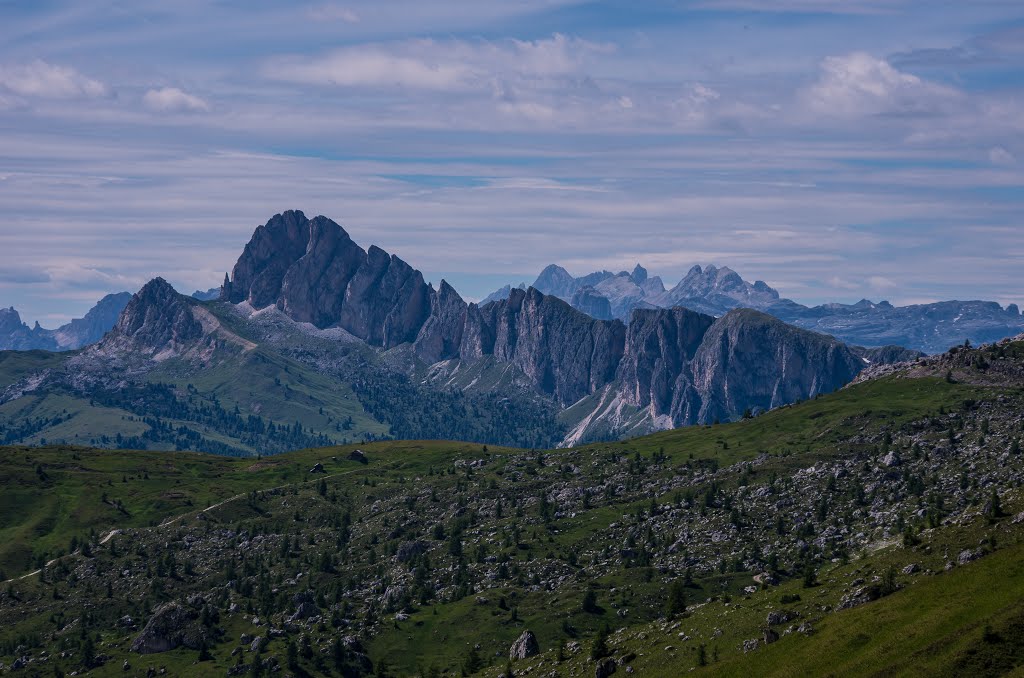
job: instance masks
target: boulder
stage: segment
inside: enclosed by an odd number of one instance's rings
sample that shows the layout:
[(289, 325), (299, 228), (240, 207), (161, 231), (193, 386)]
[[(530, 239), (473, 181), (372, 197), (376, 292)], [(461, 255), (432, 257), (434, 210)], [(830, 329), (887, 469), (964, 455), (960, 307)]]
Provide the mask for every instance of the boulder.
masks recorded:
[(961, 552), (958, 557), (957, 562), (961, 565), (965, 565), (981, 557), (981, 553), (977, 551), (969, 550), (969, 549)]
[(159, 607), (133, 642), (130, 649), (139, 654), (148, 654), (164, 652), (183, 646), (193, 649), (199, 649), (206, 640), (206, 631), (195, 623), (195, 614), (176, 602), (170, 602)]
[(537, 654), (540, 652), (539, 644), (534, 633), (527, 628), (513, 644), (509, 651), (509, 658), (514, 661), (528, 658)]
[(767, 616), (766, 622), (768, 626), (776, 626), (790, 621), (797, 618), (799, 614), (793, 611), (787, 610), (779, 610), (770, 612)]
[(405, 563), (426, 552), (428, 547), (426, 543), (419, 540), (401, 543), (396, 552), (396, 558), (398, 562)]
[(616, 672), (616, 662), (611, 658), (605, 658), (598, 661), (595, 670), (595, 678), (606, 678)]
[(843, 598), (838, 608), (839, 610), (852, 608), (876, 600), (881, 597), (882, 593), (880, 587), (876, 585), (870, 585), (857, 589)]

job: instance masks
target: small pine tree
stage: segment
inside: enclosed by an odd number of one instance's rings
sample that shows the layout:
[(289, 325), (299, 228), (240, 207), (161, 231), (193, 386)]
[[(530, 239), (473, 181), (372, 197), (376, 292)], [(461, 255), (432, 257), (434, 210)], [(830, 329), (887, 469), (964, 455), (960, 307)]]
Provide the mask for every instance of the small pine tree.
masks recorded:
[(803, 577), (803, 588), (811, 588), (817, 585), (817, 572), (812, 562), (808, 561), (804, 566)]
[(673, 581), (669, 589), (668, 597), (666, 603), (666, 612), (668, 616), (672, 617), (686, 613), (687, 602), (686, 598), (685, 583), (678, 579)]
[(889, 595), (895, 592), (900, 588), (896, 576), (896, 570), (895, 566), (890, 566), (890, 567), (883, 576), (881, 586), (881, 594), (884, 596)]
[(472, 646), (468, 652), (464, 663), (462, 672), (463, 676), (468, 676), (479, 672), (484, 666), (484, 662), (475, 646)]
[(991, 497), (986, 507), (985, 513), (990, 522), (994, 522), (1005, 515), (1001, 505), (1001, 501), (997, 491), (993, 489)]
[(607, 625), (603, 625), (598, 631), (591, 647), (591, 659), (597, 660), (605, 657), (609, 655), (610, 651), (607, 644), (607, 640), (609, 633)]

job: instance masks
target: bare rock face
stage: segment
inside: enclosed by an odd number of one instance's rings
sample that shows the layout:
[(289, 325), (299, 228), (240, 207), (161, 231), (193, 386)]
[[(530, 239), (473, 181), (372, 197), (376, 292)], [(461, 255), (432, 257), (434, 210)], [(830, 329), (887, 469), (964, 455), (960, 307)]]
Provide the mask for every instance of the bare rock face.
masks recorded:
[(320, 328), (338, 326), (373, 345), (389, 348), (414, 340), (430, 314), (434, 292), (424, 281), (422, 275), (402, 260), (376, 247), (365, 251), (353, 242), (344, 229), (330, 219), (320, 216), (309, 221), (301, 211), (286, 211), (257, 228), (234, 268), (231, 279), (225, 283), (222, 297), (233, 303), (245, 301), (258, 310), (274, 304), (296, 321), (311, 323)]
[(728, 313), (711, 326), (693, 360), (694, 387), (701, 394), (702, 404), (695, 421), (705, 424), (716, 419), (727, 420), (749, 408), (767, 409), (836, 390), (850, 382), (863, 367), (863, 361), (846, 346), (834, 338), (790, 326), (766, 314), (748, 309), (739, 309)]
[(659, 415), (682, 412), (686, 416), (693, 409), (692, 405), (699, 396), (693, 388), (690, 365), (708, 330), (715, 321), (713, 317), (680, 308), (666, 310), (635, 310), (628, 331), (624, 356), (616, 377), (623, 386), (621, 392), (627, 402), (640, 408), (653, 406), (654, 414)]
[(116, 344), (130, 343), (135, 350), (152, 355), (166, 349), (189, 345), (203, 336), (203, 327), (195, 317), (193, 311), (194, 301), (177, 293), (169, 283), (158, 277), (148, 283), (134, 295), (125, 308), (105, 343)]
[(416, 352), (421, 358), (430, 363), (457, 357), (461, 346), (468, 313), (468, 306), (451, 286), (446, 281), (442, 281), (436, 294), (432, 296), (430, 314), (420, 330), (415, 342)]
[(513, 661), (525, 659), (539, 654), (540, 650), (539, 644), (533, 632), (527, 629), (519, 637), (512, 645), (509, 652), (509, 658)]
[(611, 304), (608, 298), (600, 294), (592, 287), (587, 286), (576, 290), (572, 298), (571, 303), (572, 307), (594, 318), (602, 320), (609, 320), (613, 319)]
[(619, 321), (599, 321), (573, 309), (565, 302), (531, 288), (526, 291), (513, 290), (507, 300), (489, 304), (482, 308), (470, 306), (460, 354), (464, 358), (474, 358), (492, 354), (500, 361), (514, 364), (531, 379), (537, 388), (564, 405), (571, 404), (611, 381), (623, 353), (626, 327)]
[(131, 651), (141, 654), (151, 654), (169, 651), (184, 646), (193, 649), (200, 649), (206, 637), (205, 631), (196, 621), (196, 615), (190, 610), (175, 602), (169, 602), (158, 608), (131, 645)]

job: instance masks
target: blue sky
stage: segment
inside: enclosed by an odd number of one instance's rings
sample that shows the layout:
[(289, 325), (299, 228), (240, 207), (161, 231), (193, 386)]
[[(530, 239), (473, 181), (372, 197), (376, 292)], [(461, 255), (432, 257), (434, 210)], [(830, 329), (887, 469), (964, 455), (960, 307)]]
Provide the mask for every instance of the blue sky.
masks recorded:
[(672, 285), (693, 263), (727, 265), (803, 303), (888, 299), (902, 304), (956, 297), (1024, 303), (1024, 9), (1018, 1), (932, 2), (889, 0), (708, 0), (688, 2), (574, 2), (566, 0), (311, 2), (0, 2), (0, 302), (49, 327), (81, 314), (105, 292), (135, 289), (160, 274), (184, 292), (218, 285), (257, 225), (290, 207), (335, 218), (365, 247), (377, 243), (438, 280), (445, 276), (470, 300), (506, 282), (530, 281), (547, 263), (560, 263), (574, 273), (631, 268), (638, 261)]

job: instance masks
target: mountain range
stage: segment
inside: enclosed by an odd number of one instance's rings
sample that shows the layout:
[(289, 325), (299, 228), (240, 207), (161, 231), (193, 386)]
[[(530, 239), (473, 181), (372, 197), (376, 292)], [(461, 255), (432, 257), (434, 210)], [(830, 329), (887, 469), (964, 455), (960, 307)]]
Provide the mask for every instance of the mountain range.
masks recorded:
[[(468, 303), (443, 280), (435, 291), (411, 265), (377, 247), (364, 250), (334, 221), (288, 210), (257, 228), (223, 284), (219, 300), (206, 302), (177, 293), (164, 279), (153, 279), (131, 298), (111, 331), (97, 343), (70, 354), (36, 353), (0, 354), (0, 435), (5, 442), (75, 441), (110, 446), (207, 449), (232, 454), (280, 451), (306, 445), (386, 437), (449, 438), (538, 447), (633, 435), (677, 426), (731, 420), (842, 388), (868, 364), (916, 358), (918, 353), (897, 348), (859, 349), (752, 309), (735, 309), (718, 318), (685, 308), (637, 308), (630, 323), (593, 317), (536, 288), (511, 290), (507, 299), (482, 305)], [(631, 279), (645, 278), (640, 268)]]
[[(975, 343), (985, 343), (1016, 335), (1024, 330), (1024, 319), (1015, 303), (1004, 308), (994, 301), (947, 301), (896, 307), (886, 301), (875, 303), (864, 299), (854, 304), (832, 303), (809, 307), (785, 298), (763, 281), (748, 282), (729, 267), (693, 266), (674, 288), (666, 289), (660, 277), (648, 277), (648, 272), (638, 264), (632, 272), (600, 271), (576, 278), (558, 265), (548, 265), (532, 285), (543, 293), (556, 296), (595, 318), (618, 319), (628, 323), (635, 309), (683, 307), (719, 317), (737, 308), (750, 308), (762, 311), (793, 325), (831, 335), (845, 342), (865, 346), (898, 345), (928, 353), (939, 353), (966, 340)], [(512, 287), (506, 286), (485, 297), (481, 305), (509, 297)]]
[(56, 329), (43, 329), (37, 321), (31, 328), (23, 322), (18, 312), (12, 307), (5, 309), (0, 308), (0, 350), (28, 350), (37, 349), (53, 351), (61, 351), (74, 350), (99, 341), (103, 336), (115, 323), (132, 296), (129, 292), (105, 295), (82, 319), (76, 319)]

